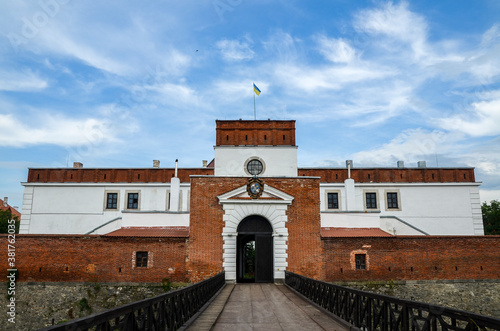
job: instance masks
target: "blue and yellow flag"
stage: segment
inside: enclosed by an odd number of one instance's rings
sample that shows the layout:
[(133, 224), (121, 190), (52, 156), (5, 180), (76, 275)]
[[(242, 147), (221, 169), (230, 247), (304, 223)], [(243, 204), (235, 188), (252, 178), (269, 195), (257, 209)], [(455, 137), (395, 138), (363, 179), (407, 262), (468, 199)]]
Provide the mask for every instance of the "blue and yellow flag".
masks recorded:
[(254, 91), (257, 95), (260, 95), (261, 92), (260, 89), (254, 84), (253, 83)]

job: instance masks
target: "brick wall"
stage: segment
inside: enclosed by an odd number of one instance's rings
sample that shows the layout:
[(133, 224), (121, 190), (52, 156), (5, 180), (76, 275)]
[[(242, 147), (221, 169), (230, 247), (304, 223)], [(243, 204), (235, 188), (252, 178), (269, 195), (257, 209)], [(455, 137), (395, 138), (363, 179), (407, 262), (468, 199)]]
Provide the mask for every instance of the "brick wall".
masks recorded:
[[(187, 268), (191, 279), (195, 281), (207, 278), (223, 270), (223, 239), (221, 235), (224, 224), (223, 218), (224, 212), (218, 200), (217, 196), (247, 184), (247, 178), (193, 177), (191, 183), (191, 205), (189, 250)], [(295, 197), (287, 212), (288, 220), (286, 226), (289, 232), (288, 249), (288, 270), (319, 279), (324, 277), (324, 271), (321, 261), (322, 257), (320, 232), (319, 191), (319, 178), (262, 178), (264, 183)]]
[(261, 145), (274, 146), (278, 145), (295, 146), (295, 121), (241, 121), (218, 121), (216, 123), (216, 146), (229, 145)]
[[(31, 168), (28, 174), (28, 182), (53, 182), (78, 183), (82, 182), (97, 183), (156, 183), (154, 182), (165, 183), (170, 182), (175, 173), (175, 169), (167, 168), (121, 169), (105, 169), (83, 168), (53, 168), (43, 169)], [(178, 177), (181, 182), (190, 182), (189, 176), (194, 175), (213, 175), (214, 168), (184, 168), (178, 170)]]
[[(474, 168), (364, 168), (362, 169), (356, 168), (351, 170), (351, 178), (358, 183), (366, 183), (370, 182), (377, 183), (417, 183), (421, 182), (425, 183), (432, 182), (475, 182)], [(299, 168), (298, 171), (299, 176), (314, 176), (321, 177), (321, 182), (334, 183), (343, 183), (348, 177), (348, 170), (345, 168), (331, 169), (311, 168)]]
[[(497, 248), (500, 244), (500, 236), (491, 236), (457, 237), (445, 236), (402, 237), (358, 238), (333, 238), (323, 239), (325, 269), (326, 269), (325, 281), (384, 280), (410, 280), (455, 279), (500, 279), (500, 255)], [(367, 270), (355, 270), (354, 254), (366, 254), (367, 260)]]
[[(186, 281), (185, 261), (186, 257), (186, 238), (129, 238), (94, 236), (64, 235), (16, 235), (15, 247), (16, 251), (15, 261), (20, 275), (20, 281), (53, 282), (75, 281), (80, 282), (92, 281), (96, 279), (100, 282), (160, 282), (164, 278), (170, 278), (169, 268), (175, 269), (172, 275), (173, 281)], [(134, 251), (148, 251), (148, 268), (137, 268), (133, 262), (135, 258)], [(8, 269), (7, 264), (7, 249), (0, 250), (1, 267), (4, 271)], [(2, 242), (7, 243), (7, 237), (2, 234)]]

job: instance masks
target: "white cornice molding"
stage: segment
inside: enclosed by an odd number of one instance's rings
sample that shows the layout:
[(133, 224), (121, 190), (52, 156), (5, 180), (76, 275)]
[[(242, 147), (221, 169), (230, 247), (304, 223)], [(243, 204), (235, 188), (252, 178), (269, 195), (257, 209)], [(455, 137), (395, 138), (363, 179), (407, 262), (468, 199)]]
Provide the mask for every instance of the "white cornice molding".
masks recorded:
[(264, 183), (264, 192), (271, 196), (276, 198), (257, 199), (245, 200), (235, 199), (231, 199), (241, 195), (247, 193), (247, 187), (248, 186), (244, 185), (233, 190), (218, 196), (219, 202), (221, 205), (228, 204), (287, 204), (291, 204), (294, 199), (294, 197)]

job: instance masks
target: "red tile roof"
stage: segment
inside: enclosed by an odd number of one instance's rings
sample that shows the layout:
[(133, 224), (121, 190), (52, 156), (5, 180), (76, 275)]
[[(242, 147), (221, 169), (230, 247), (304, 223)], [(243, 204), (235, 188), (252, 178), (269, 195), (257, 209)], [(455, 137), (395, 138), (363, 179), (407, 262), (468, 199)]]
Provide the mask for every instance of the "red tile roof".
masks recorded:
[(105, 236), (126, 237), (180, 237), (185, 238), (189, 237), (189, 227), (125, 227), (120, 229), (116, 230), (105, 235)]
[(388, 237), (392, 236), (392, 235), (384, 231), (379, 228), (351, 228), (329, 227), (321, 227), (321, 237), (331, 238), (338, 237)]
[(14, 208), (7, 204), (7, 206), (4, 206), (4, 202), (1, 198), (0, 201), (0, 210), (9, 210), (13, 216), (17, 216), (20, 221), (21, 216), (20, 212)]

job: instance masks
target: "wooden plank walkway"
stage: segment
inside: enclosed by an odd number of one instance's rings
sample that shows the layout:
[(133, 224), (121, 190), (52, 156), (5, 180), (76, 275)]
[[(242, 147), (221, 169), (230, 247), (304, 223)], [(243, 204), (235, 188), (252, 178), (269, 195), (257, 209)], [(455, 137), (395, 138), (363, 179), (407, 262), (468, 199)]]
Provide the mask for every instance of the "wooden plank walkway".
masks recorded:
[(291, 330), (312, 330), (348, 330), (345, 326), (338, 323), (330, 316), (317, 308), (307, 301), (297, 295), (284, 285), (266, 284), (241, 284), (233, 285), (227, 284), (214, 301), (186, 330), (191, 331), (212, 330), (216, 331), (261, 330)]

